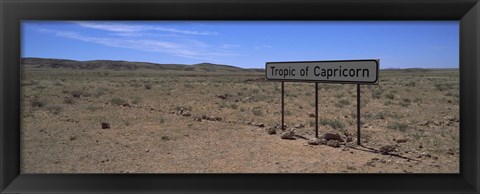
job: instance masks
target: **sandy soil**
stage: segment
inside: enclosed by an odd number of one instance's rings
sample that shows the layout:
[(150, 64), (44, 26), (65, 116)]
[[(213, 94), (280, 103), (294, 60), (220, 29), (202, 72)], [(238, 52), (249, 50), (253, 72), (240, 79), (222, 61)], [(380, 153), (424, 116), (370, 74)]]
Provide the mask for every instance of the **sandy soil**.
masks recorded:
[[(417, 72), (389, 71), (382, 72), (379, 86), (362, 86), (362, 146), (356, 146), (356, 85), (320, 84), (320, 134), (339, 133), (345, 140), (348, 134), (354, 142), (346, 142), (338, 147), (323, 145), (310, 145), (306, 142), (314, 136), (314, 118), (309, 116), (314, 110), (314, 83), (286, 83), (286, 128), (295, 128), (295, 140), (280, 139), (282, 130), (276, 129), (277, 134), (269, 135), (266, 130), (280, 124), (280, 83), (263, 81), (263, 74), (241, 74), (139, 71), (96, 71), (37, 69), (26, 69), (23, 76), (21, 168), (21, 173), (237, 173), (459, 173), (459, 142), (458, 71), (439, 71)], [(376, 151), (386, 146), (392, 146), (394, 151), (383, 154)], [(102, 129), (101, 122), (110, 123), (110, 129)], [(204, 116), (222, 119), (200, 119)], [(266, 126), (259, 127), (259, 122)]]

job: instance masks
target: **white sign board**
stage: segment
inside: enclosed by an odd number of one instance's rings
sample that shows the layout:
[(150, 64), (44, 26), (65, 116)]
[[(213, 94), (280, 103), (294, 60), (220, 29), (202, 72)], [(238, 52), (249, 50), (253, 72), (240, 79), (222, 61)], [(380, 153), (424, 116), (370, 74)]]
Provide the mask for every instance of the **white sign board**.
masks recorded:
[(294, 81), (317, 82), (323, 82), (365, 84), (378, 84), (379, 59), (369, 59), (367, 60), (352, 60), (330, 61), (308, 61), (286, 62), (267, 62), (265, 71), (267, 80), (278, 81)]

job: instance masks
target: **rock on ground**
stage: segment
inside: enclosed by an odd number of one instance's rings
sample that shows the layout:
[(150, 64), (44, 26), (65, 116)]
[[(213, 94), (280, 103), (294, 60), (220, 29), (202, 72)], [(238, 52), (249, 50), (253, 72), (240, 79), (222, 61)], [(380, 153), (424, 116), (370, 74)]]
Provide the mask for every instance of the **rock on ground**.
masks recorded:
[(292, 130), (287, 130), (289, 131), (282, 132), (281, 135), (281, 139), (287, 139), (292, 140), (296, 138), (294, 138), (295, 132)]
[(221, 99), (225, 99), (231, 96), (228, 94), (220, 94), (222, 95), (217, 95), (217, 97)]
[(397, 142), (395, 143), (404, 143), (408, 141), (407, 139), (403, 138), (399, 139), (394, 140)]
[(102, 122), (101, 124), (101, 128), (104, 129), (110, 129), (110, 124), (106, 122)]
[(276, 134), (276, 130), (277, 129), (273, 128), (269, 127), (271, 128), (267, 128), (267, 133), (270, 135)]
[(350, 136), (347, 136), (346, 139), (347, 142), (352, 142), (353, 140), (354, 139)]
[(328, 140), (326, 145), (332, 147), (339, 147), (340, 145), (339, 141), (337, 140)]
[(340, 142), (344, 142), (343, 138), (339, 135), (341, 134), (335, 133), (326, 133), (323, 135), (323, 139), (327, 140), (328, 141), (332, 140), (336, 140)]
[(309, 140), (308, 139), (308, 144), (313, 145), (319, 145), (321, 142), (321, 140), (317, 138), (313, 138)]
[(212, 121), (222, 121), (222, 118), (214, 116), (212, 116), (202, 115), (201, 119)]
[(320, 144), (325, 145), (326, 145), (328, 141), (324, 139), (320, 139)]
[(391, 152), (395, 152), (396, 150), (397, 149), (393, 146), (391, 145), (385, 145), (387, 146), (383, 146), (379, 149), (380, 153), (381, 153), (385, 155), (390, 153)]
[(298, 124), (293, 127), (297, 128), (303, 128), (306, 126), (303, 124)]

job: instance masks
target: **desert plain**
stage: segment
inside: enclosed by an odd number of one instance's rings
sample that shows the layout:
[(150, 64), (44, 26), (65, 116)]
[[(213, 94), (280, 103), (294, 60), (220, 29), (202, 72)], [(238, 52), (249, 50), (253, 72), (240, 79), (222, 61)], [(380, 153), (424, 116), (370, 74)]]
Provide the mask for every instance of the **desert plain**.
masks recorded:
[(361, 146), (356, 144), (356, 85), (319, 83), (319, 139), (315, 139), (315, 83), (285, 82), (285, 123), (287, 131), (294, 131), (289, 138), (283, 138), (286, 132), (281, 129), (281, 95), (279, 82), (265, 81), (264, 69), (245, 69), (229, 66), (203, 63), (194, 65), (159, 64), (117, 61), (92, 61), (84, 62), (52, 59), (24, 58), (21, 63), (21, 173), (28, 173), (459, 173), (459, 69), (393, 69), (379, 70), (379, 85), (361, 85)]

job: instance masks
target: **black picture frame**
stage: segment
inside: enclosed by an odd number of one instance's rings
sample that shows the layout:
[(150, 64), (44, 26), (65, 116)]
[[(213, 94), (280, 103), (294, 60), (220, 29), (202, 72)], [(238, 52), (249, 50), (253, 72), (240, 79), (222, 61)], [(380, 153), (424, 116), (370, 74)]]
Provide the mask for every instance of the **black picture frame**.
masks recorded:
[[(478, 0), (286, 0), (161, 0), (138, 0), (111, 1), (105, 0), (37, 0), (0, 0), (0, 19), (1, 23), (0, 40), (0, 79), (0, 139), (0, 193), (54, 193), (79, 192), (112, 193), (127, 192), (136, 193), (195, 192), (278, 193), (292, 192), (305, 193), (404, 193), (408, 192), (451, 193), (479, 193), (479, 121), (480, 27), (480, 4)], [(460, 174), (455, 174), (20, 174), (20, 52), (20, 20), (456, 20), (460, 22)]]

